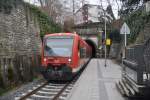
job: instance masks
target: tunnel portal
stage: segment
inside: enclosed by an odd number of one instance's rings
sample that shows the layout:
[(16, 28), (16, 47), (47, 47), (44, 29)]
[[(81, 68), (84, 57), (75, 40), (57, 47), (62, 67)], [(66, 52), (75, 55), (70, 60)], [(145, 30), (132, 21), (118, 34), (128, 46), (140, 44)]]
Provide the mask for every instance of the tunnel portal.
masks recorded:
[(89, 39), (84, 40), (86, 41), (86, 43), (90, 45), (92, 49), (92, 57), (95, 58), (96, 56), (96, 51), (97, 47), (95, 43), (91, 40)]

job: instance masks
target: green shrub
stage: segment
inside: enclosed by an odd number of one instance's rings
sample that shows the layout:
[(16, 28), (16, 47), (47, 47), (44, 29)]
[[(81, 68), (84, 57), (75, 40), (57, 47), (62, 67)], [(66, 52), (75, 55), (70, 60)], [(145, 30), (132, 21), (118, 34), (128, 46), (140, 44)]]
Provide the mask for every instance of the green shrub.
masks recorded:
[(9, 65), (8, 70), (8, 80), (13, 81), (14, 76), (12, 67)]
[(139, 32), (143, 30), (145, 25), (146, 25), (146, 22), (147, 24), (149, 20), (150, 22), (150, 13), (147, 13), (142, 10), (144, 9), (140, 9), (138, 10), (127, 16), (126, 16), (124, 21), (129, 25), (131, 32), (131, 33), (132, 34), (128, 35), (128, 39), (129, 43), (134, 43), (139, 33)]
[[(23, 2), (23, 0), (0, 0), (0, 12), (3, 11), (3, 12), (8, 14), (11, 13), (11, 10), (16, 7), (18, 6), (16, 5), (20, 5), (20, 4), (25, 6), (26, 13), (30, 13), (30, 16), (29, 16), (32, 20), (33, 17), (35, 22), (35, 19), (37, 19), (39, 23), (40, 29), (40, 33), (41, 37), (47, 33), (53, 33), (60, 32), (62, 30), (60, 26), (61, 25), (56, 24), (52, 19), (52, 18), (45, 13), (43, 12), (37, 7), (28, 3)], [(28, 18), (28, 14), (26, 14), (26, 15)], [(28, 20), (27, 18), (27, 22), (28, 24)]]
[(2, 11), (7, 14), (9, 14), (11, 12), (12, 8), (16, 7), (18, 4), (22, 3), (22, 0), (0, 0), (0, 11)]
[(31, 5), (27, 3), (25, 3), (25, 9), (28, 10), (29, 9), (30, 14), (37, 18), (38, 22), (39, 22), (40, 30), (40, 36), (42, 37), (47, 33), (57, 33), (62, 31), (61, 27), (59, 26), (61, 25), (56, 24), (52, 19), (52, 18), (42, 11), (37, 7), (33, 5)]
[(3, 80), (1, 70), (1, 65), (0, 68), (0, 88), (4, 87), (3, 86)]
[(120, 42), (121, 40), (121, 36), (119, 30), (115, 29), (111, 31), (109, 35), (109, 37), (112, 41), (113, 42)]

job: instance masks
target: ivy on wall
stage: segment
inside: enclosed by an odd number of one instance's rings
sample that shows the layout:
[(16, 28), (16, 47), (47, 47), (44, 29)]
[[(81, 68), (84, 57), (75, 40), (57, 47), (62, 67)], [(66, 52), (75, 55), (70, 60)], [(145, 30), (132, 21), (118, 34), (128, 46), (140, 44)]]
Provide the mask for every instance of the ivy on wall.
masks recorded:
[[(41, 37), (47, 33), (54, 33), (59, 32), (61, 31), (61, 27), (52, 20), (51, 19), (48, 15), (41, 11), (40, 8), (37, 7), (29, 4), (28, 3), (24, 3), (23, 0), (0, 0), (0, 13), (9, 14), (11, 14), (11, 11), (16, 8), (20, 9), (20, 8), (24, 7), (25, 9), (26, 15), (25, 15), (27, 19), (26, 21), (27, 21), (27, 22), (31, 20), (28, 20), (28, 17), (32, 17), (33, 18), (29, 18), (35, 20), (38, 22), (40, 29), (40, 33)], [(14, 78), (13, 71), (12, 67), (11, 66), (10, 64), (8, 67), (8, 75), (6, 76), (10, 82), (12, 82)], [(0, 95), (4, 92), (2, 88), (5, 84), (4, 85), (5, 81), (3, 84), (3, 77), (2, 73), (3, 75), (1, 68), (2, 67), (0, 64)], [(21, 14), (24, 14), (24, 12), (21, 12)], [(30, 16), (28, 15), (29, 13), (30, 15)], [(7, 16), (6, 14), (5, 16)], [(21, 21), (20, 23), (22, 23)], [(6, 90), (5, 88), (4, 90)]]
[(109, 37), (112, 41), (113, 42), (115, 42), (119, 43), (121, 40), (121, 36), (119, 30), (115, 29), (114, 29), (110, 32)]
[[(0, 0), (0, 12), (4, 12), (6, 14), (10, 14), (12, 9), (17, 7), (17, 6), (21, 4), (21, 5), (25, 5), (25, 9), (27, 14), (26, 15), (27, 18), (28, 16), (29, 13), (27, 12), (30, 12), (30, 14), (31, 20), (32, 18), (37, 19), (38, 23), (39, 21), (40, 33), (40, 34), (42, 38), (44, 34), (49, 33), (56, 33), (61, 31), (61, 29), (60, 25), (56, 24), (47, 14), (42, 11), (37, 7), (28, 3), (23, 2), (23, 0)], [(27, 24), (29, 20), (28, 21), (28, 17), (27, 19)]]
[(131, 33), (128, 37), (128, 39), (130, 43), (134, 43), (139, 33), (139, 32), (143, 30), (146, 23), (148, 23), (149, 20), (150, 22), (150, 12), (148, 13), (145, 12), (143, 8), (140, 9), (129, 15), (125, 17), (125, 22), (129, 25)]
[(47, 14), (42, 11), (37, 7), (33, 5), (31, 5), (27, 3), (25, 3), (25, 6), (27, 10), (28, 8), (31, 16), (32, 14), (31, 18), (32, 16), (36, 17), (38, 22), (39, 22), (40, 31), (40, 35), (42, 38), (45, 34), (50, 33), (56, 33), (61, 32), (62, 29), (61, 29), (60, 25), (56, 24)]
[(1, 64), (0, 66), (0, 87), (3, 87), (3, 80), (2, 75)]
[(23, 0), (0, 0), (0, 12), (2, 12), (2, 10), (5, 14), (9, 14), (11, 12), (12, 8), (17, 7), (17, 5), (23, 3)]

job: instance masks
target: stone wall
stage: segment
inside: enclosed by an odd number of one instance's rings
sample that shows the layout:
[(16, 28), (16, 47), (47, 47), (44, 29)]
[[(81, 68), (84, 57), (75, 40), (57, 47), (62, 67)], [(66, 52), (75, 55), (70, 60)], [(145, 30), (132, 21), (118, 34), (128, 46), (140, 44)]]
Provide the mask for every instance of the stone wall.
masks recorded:
[(120, 48), (120, 43), (112, 43), (109, 54), (110, 59), (111, 58), (117, 58), (117, 57), (119, 54), (119, 48), (120, 50), (119, 46)]
[(150, 38), (150, 19), (149, 22), (145, 24), (144, 29), (140, 31), (135, 43), (135, 44), (139, 44), (144, 43)]
[[(33, 79), (33, 66), (38, 66), (39, 64), (39, 59), (41, 42), (40, 35), (40, 30), (37, 19), (33, 16), (29, 14), (32, 14), (28, 12), (27, 11), (24, 6), (25, 5), (18, 5), (17, 8), (14, 8), (12, 9), (10, 14), (5, 14), (2, 12), (0, 12), (0, 84), (4, 84), (2, 85), (5, 86), (6, 86), (10, 84), (15, 83), (27, 81), (29, 81)], [(34, 63), (37, 62), (36, 64)]]

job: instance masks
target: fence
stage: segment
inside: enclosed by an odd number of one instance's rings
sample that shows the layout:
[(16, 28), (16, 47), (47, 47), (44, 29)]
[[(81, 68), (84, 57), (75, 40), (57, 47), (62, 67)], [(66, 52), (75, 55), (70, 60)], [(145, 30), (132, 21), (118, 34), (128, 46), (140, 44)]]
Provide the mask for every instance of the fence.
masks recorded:
[(31, 55), (16, 55), (13, 57), (6, 56), (0, 57), (0, 85), (3, 86), (8, 86), (10, 84), (14, 84), (18, 83), (23, 82), (31, 81), (36, 74), (37, 74), (37, 70), (40, 65), (40, 56), (35, 54)]
[(149, 74), (150, 76), (150, 41), (149, 39), (146, 43), (139, 45), (135, 45), (129, 48), (127, 48), (126, 53), (126, 57), (127, 58), (123, 59), (123, 64), (125, 65), (124, 70), (126, 76), (134, 81), (136, 84), (141, 85), (148, 85), (148, 84), (150, 81)]
[(144, 52), (144, 59), (146, 67), (146, 70), (149, 74), (150, 72), (150, 39), (145, 43)]

